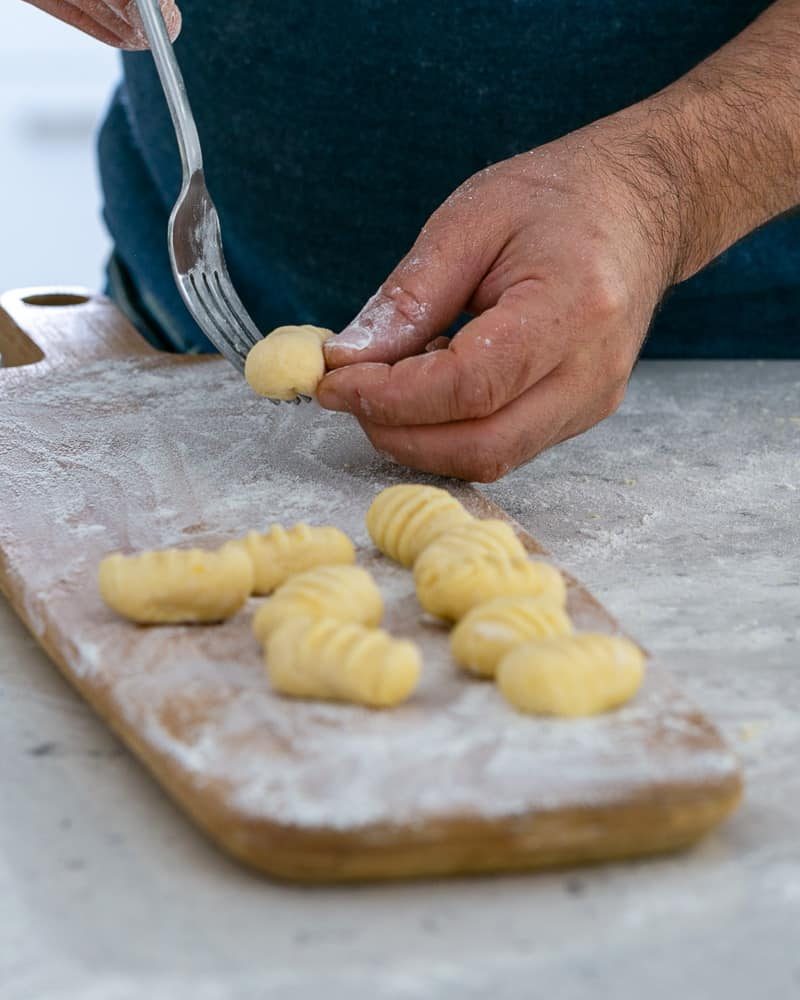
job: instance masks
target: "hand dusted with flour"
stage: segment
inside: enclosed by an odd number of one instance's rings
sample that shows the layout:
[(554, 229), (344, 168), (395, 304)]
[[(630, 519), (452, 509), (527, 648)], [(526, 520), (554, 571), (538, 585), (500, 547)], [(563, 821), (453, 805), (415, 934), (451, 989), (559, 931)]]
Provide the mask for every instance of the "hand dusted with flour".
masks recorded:
[[(741, 238), (800, 204), (800, 111), (800, 0), (776, 0), (739, 34), (701, 43), (695, 55), (713, 53), (687, 73), (685, 58), (696, 39), (683, 43), (673, 71), (686, 74), (671, 83), (668, 71), (643, 101), (638, 77), (600, 112), (578, 111), (568, 134), (494, 163), (467, 178), (429, 217), (411, 248), (340, 337), (326, 348), (331, 372), (319, 387), (322, 406), (354, 414), (375, 447), (413, 469), (483, 482), (493, 481), (546, 449), (584, 431), (615, 412), (624, 397), (630, 375), (666, 290), (691, 278)], [(563, 42), (543, 62), (557, 75), (572, 34), (580, 39), (574, 55), (579, 64), (606, 20), (625, 38), (624, 18), (632, 18), (628, 40), (640, 61), (654, 56), (636, 24), (637, 15), (625, 4), (617, 17), (591, 16), (591, 8), (564, 15)], [(603, 90), (606, 76), (627, 77), (628, 56), (604, 64), (584, 91)], [(471, 317), (443, 350), (425, 351), (466, 313)], [(751, 294), (731, 284), (720, 297), (746, 309)], [(530, 105), (510, 148), (518, 149), (529, 131)], [(712, 16), (715, 26), (735, 4), (726, 3)], [(675, 340), (689, 345), (695, 337), (682, 329)], [(550, 119), (548, 140), (559, 132)], [(513, 51), (515, 40), (501, 42)]]

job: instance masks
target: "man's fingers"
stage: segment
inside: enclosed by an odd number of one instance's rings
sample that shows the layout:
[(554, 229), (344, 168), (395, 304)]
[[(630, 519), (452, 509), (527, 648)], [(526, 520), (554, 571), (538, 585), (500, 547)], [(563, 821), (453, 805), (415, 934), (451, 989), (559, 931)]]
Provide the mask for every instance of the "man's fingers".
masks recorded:
[(458, 209), (446, 203), (428, 222), (413, 248), (349, 325), (324, 346), (329, 369), (364, 362), (392, 363), (422, 350), (425, 345), (448, 328), (462, 312), (502, 245), (499, 227), (493, 229), (472, 216), (461, 201)]
[[(577, 402), (572, 379), (559, 369), (540, 381), (502, 410), (484, 419), (429, 426), (390, 427), (361, 418), (360, 423), (375, 448), (401, 464), (423, 472), (449, 476), (469, 481), (492, 482), (559, 441), (578, 433), (575, 412)], [(581, 430), (595, 421), (589, 420)]]
[(328, 368), (338, 368), (356, 363), (377, 361), (391, 363), (421, 349), (438, 331), (433, 325), (433, 316), (429, 301), (408, 291), (393, 274), (377, 293), (370, 298), (362, 310), (342, 333), (328, 341), (324, 347)]
[[(118, 10), (133, 29), (132, 43), (130, 47), (143, 48), (148, 46), (140, 13), (135, 0), (107, 0), (113, 7)], [(180, 11), (174, 0), (158, 0), (170, 39), (174, 42), (180, 32), (182, 21)]]
[(466, 325), (446, 348), (403, 359), (394, 365), (357, 365), (328, 374), (318, 388), (318, 400), (326, 408), (347, 411), (374, 424), (397, 426), (445, 423), (486, 417), (506, 406), (554, 369), (560, 361), (563, 351), (563, 332), (555, 322), (533, 282), (525, 282), (505, 294), (496, 305)]
[(106, 8), (105, 23), (99, 20), (81, 4), (68, 0), (26, 0), (32, 5), (106, 44), (119, 48), (124, 46), (126, 38), (132, 33), (130, 26), (121, 16)]
[[(104, 43), (118, 48), (131, 49), (147, 48), (147, 43), (138, 10), (133, 0), (28, 0), (32, 5)], [(180, 29), (181, 22), (180, 13), (173, 0), (160, 0), (162, 9), (170, 35), (174, 40)]]

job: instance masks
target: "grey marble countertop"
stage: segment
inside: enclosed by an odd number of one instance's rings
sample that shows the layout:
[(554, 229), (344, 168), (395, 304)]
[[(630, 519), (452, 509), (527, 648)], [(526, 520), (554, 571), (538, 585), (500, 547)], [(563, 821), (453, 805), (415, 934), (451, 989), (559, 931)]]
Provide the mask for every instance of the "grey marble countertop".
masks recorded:
[(791, 998), (800, 993), (800, 363), (647, 363), (638, 367), (627, 400), (617, 416), (487, 490), (599, 596), (633, 634), (668, 659), (681, 687), (719, 726), (742, 759), (747, 784), (744, 804), (729, 822), (688, 853), (660, 859), (546, 874), (353, 888), (301, 889), (272, 883), (230, 863), (203, 839), (63, 681), (0, 599), (0, 1000), (330, 1000), (471, 1000), (543, 997), (572, 998)]

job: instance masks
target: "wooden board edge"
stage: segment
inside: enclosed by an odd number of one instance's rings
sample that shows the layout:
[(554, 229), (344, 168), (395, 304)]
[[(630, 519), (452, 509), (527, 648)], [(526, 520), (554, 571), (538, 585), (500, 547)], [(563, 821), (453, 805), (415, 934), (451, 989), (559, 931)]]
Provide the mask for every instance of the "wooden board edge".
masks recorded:
[(590, 864), (669, 853), (690, 847), (722, 822), (737, 808), (743, 793), (742, 775), (732, 757), (730, 770), (713, 784), (707, 781), (691, 785), (665, 785), (629, 801), (487, 820), (469, 817), (428, 824), (416, 831), (403, 827), (368, 827), (335, 831), (293, 827), (228, 808), (222, 799), (195, 794), (172, 760), (155, 754), (139, 741), (136, 733), (110, 723), (101, 706), (96, 706), (119, 736), (214, 844), (232, 858), (265, 875), (288, 882), (314, 884), (347, 883), (530, 871)]
[[(619, 804), (517, 818), (513, 823), (501, 816), (495, 823), (464, 819), (441, 828), (439, 840), (417, 839), (404, 830), (403, 843), (381, 844), (373, 830), (360, 837), (353, 830), (342, 836), (340, 843), (327, 831), (317, 836), (307, 831), (283, 830), (271, 837), (260, 828), (253, 837), (242, 834), (240, 818), (229, 828), (212, 827), (195, 813), (195, 820), (227, 854), (263, 874), (289, 882), (328, 884), (541, 871), (551, 869), (596, 864), (671, 853), (688, 848), (720, 824), (735, 810), (742, 796), (742, 782), (734, 773), (709, 796), (708, 786), (697, 790), (696, 796), (672, 801), (664, 814), (664, 825), (660, 827), (651, 803)], [(511, 825), (511, 832), (497, 833), (503, 822)]]
[(0, 355), (3, 359), (0, 377), (3, 381), (17, 380), (21, 368), (26, 369), (26, 375), (40, 375), (52, 370), (73, 369), (92, 361), (147, 356), (165, 356), (145, 341), (110, 299), (80, 287), (66, 286), (57, 287), (47, 286), (10, 290), (0, 295)]

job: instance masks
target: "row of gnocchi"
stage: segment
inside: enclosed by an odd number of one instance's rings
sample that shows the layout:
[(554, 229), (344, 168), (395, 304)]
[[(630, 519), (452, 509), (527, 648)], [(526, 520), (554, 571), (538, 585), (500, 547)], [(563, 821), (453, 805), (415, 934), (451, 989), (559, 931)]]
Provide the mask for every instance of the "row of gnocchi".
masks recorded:
[(567, 716), (591, 715), (617, 707), (633, 697), (643, 680), (644, 655), (639, 647), (624, 637), (588, 633), (576, 635), (566, 611), (567, 590), (563, 575), (551, 564), (530, 558), (510, 524), (499, 520), (476, 520), (447, 492), (430, 486), (402, 485), (386, 489), (375, 498), (366, 516), (370, 536), (381, 551), (412, 570), (419, 602), (429, 614), (454, 624), (449, 641), (454, 658), (463, 668), (477, 675), (494, 678), (507, 701), (527, 713)]
[[(274, 689), (290, 696), (348, 701), (385, 708), (406, 700), (417, 686), (422, 660), (414, 642), (396, 639), (378, 627), (383, 615), (383, 601), (369, 572), (355, 565), (355, 550), (349, 538), (336, 528), (299, 525), (288, 531), (277, 525), (264, 534), (253, 532), (214, 551), (174, 549), (131, 556), (113, 554), (102, 561), (99, 574), (100, 594), (111, 608), (138, 624), (216, 622), (234, 615), (251, 595), (269, 596), (253, 617), (253, 631), (264, 647), (268, 675)], [(566, 589), (562, 575), (546, 562), (530, 560), (512, 528), (503, 521), (474, 519), (448, 492), (429, 486), (404, 485), (387, 488), (375, 498), (367, 514), (367, 529), (379, 550), (412, 570), (421, 607), (436, 617), (456, 624), (449, 639), (455, 660), (473, 674), (495, 678), (505, 698), (522, 711), (570, 716), (593, 714), (620, 705), (634, 694), (642, 680), (644, 654), (627, 639), (603, 635), (575, 635), (565, 609)]]

